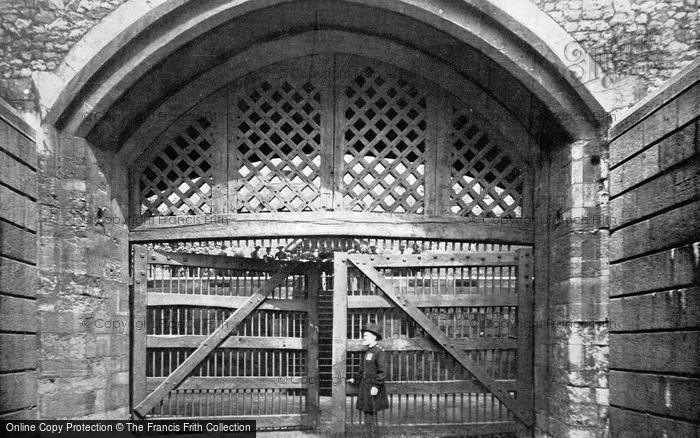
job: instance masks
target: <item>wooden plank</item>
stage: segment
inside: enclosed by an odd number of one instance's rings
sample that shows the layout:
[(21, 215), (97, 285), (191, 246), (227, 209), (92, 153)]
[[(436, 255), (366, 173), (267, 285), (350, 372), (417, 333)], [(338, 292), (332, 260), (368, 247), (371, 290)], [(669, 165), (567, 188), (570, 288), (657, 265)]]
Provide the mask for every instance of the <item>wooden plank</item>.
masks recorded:
[(610, 239), (610, 262), (649, 252), (687, 244), (691, 242), (700, 241), (700, 227), (694, 226), (698, 217), (700, 217), (700, 200), (691, 203), (613, 232)]
[(5, 126), (9, 127), (10, 129), (23, 135), (32, 143), (35, 141), (36, 132), (34, 128), (24, 120), (22, 116), (17, 111), (17, 110), (4, 100), (0, 100), (0, 118)]
[(657, 372), (662, 373), (666, 372), (673, 373), (700, 374), (700, 364), (697, 360), (697, 353), (700, 349), (700, 331), (682, 331), (680, 332), (624, 333), (610, 333), (610, 339), (609, 356), (611, 369)]
[(32, 264), (36, 264), (37, 256), (37, 243), (36, 234), (12, 224), (0, 220), (0, 254), (14, 259)]
[(6, 412), (7, 411), (17, 410), (37, 405), (37, 381), (36, 377), (37, 373), (33, 371), (14, 373), (0, 374), (0, 388), (2, 388), (2, 397), (0, 397), (0, 411)]
[(534, 263), (531, 250), (527, 249), (518, 249), (517, 285), (519, 302), (517, 313), (518, 332), (517, 345), (517, 400), (526, 406), (534, 406), (533, 388), (534, 384), (533, 364), (534, 360), (533, 317), (534, 313), (533, 280), (532, 274)]
[[(309, 387), (309, 381), (312, 379), (301, 377), (198, 377), (190, 376), (185, 379), (174, 389), (181, 390), (219, 390), (227, 388), (244, 389), (304, 389)], [(153, 391), (164, 382), (167, 378), (157, 377), (147, 377), (147, 391)]]
[(696, 255), (700, 249), (700, 243), (695, 243), (622, 262), (610, 265), (610, 297), (655, 290), (690, 285), (698, 281), (699, 262)]
[(648, 216), (678, 204), (700, 198), (700, 174), (697, 163), (692, 160), (666, 173), (661, 174), (644, 184), (633, 189), (619, 197), (614, 198), (610, 203), (610, 217), (614, 219), (614, 223), (611, 219), (611, 228), (614, 230), (640, 218)]
[(449, 106), (448, 100), (441, 90), (440, 94), (443, 99), (439, 104), (438, 111), (438, 125), (436, 136), (436, 145), (442, 145), (436, 148), (435, 187), (436, 185), (435, 204), (435, 216), (448, 215), (450, 207), (450, 195), (452, 192), (450, 175), (445, 172), (443, 176), (437, 169), (450, 169), (452, 165), (450, 161), (450, 154), (449, 139), (451, 124), (451, 110)]
[(32, 136), (25, 135), (2, 119), (2, 115), (0, 113), (0, 149), (15, 157), (24, 164), (28, 165), (31, 169), (36, 170), (37, 166), (37, 158), (35, 142)]
[(36, 333), (38, 328), (37, 315), (37, 301), (25, 298), (6, 296), (0, 296), (0, 331), (6, 331), (32, 333)]
[(341, 436), (345, 436), (346, 418), (346, 371), (347, 325), (347, 293), (348, 289), (347, 258), (347, 253), (336, 252), (334, 256), (333, 287), (333, 302), (332, 313), (333, 317), (332, 340), (332, 382), (336, 382), (332, 386), (331, 430)]
[(261, 272), (276, 272), (288, 264), (281, 261), (271, 261), (265, 262), (259, 259), (255, 259), (242, 257), (234, 257), (223, 255), (214, 255), (183, 253), (159, 251), (151, 251), (149, 254), (149, 264), (155, 264), (175, 266), (185, 266), (241, 270), (247, 270)]
[(642, 149), (647, 145), (644, 142), (642, 125), (639, 124), (634, 126), (610, 142), (609, 151), (610, 149), (610, 166), (615, 167), (622, 161)]
[(514, 398), (506, 391), (465, 353), (461, 350), (455, 348), (451, 339), (444, 334), (428, 317), (410, 302), (410, 296), (399, 296), (393, 285), (389, 282), (374, 268), (355, 261), (351, 255), (347, 258), (365, 275), (374, 283), (401, 309), (405, 312), (432, 337), (469, 372), (509, 409), (525, 424), (529, 426), (533, 423), (532, 411), (524, 404)]
[(669, 330), (691, 328), (700, 326), (700, 287), (696, 287), (657, 292), (641, 295), (618, 298), (612, 298), (609, 303), (610, 327), (611, 331)]
[(266, 297), (290, 275), (298, 269), (300, 265), (297, 261), (283, 267), (277, 272), (250, 297), (247, 303), (232, 314), (191, 354), (166, 379), (157, 389), (152, 392), (140, 403), (133, 409), (141, 416), (145, 416), (172, 388), (176, 386), (205, 358), (227, 337), (231, 334), (242, 321), (255, 310)]
[[(477, 350), (494, 349), (498, 350), (513, 349), (517, 347), (515, 339), (503, 338), (450, 338), (456, 349), (464, 350)], [(444, 349), (440, 345), (435, 343), (432, 339), (428, 338), (390, 339), (383, 338), (378, 344), (386, 351), (441, 351)], [(347, 340), (347, 350), (353, 352), (366, 350), (360, 339)]]
[(147, 352), (147, 333), (143, 324), (147, 319), (147, 296), (148, 248), (136, 245), (133, 250), (131, 315), (132, 314), (131, 326), (132, 338), (131, 348), (132, 358), (132, 407), (143, 402), (147, 394), (146, 390)]
[[(439, 141), (438, 133), (440, 129), (442, 120), (441, 107), (445, 105), (446, 99), (443, 98), (444, 92), (429, 93), (426, 97), (427, 103), (427, 110), (425, 113), (426, 123), (425, 138), (427, 139), (424, 157), (424, 213), (429, 216), (436, 216), (441, 215), (436, 210), (437, 197), (443, 195), (438, 191), (437, 182), (446, 179), (447, 175), (438, 172), (437, 158), (439, 150), (447, 148), (440, 148), (436, 145), (446, 144)], [(442, 176), (438, 179), (438, 174)]]
[[(223, 278), (221, 276), (221, 272), (217, 273), (211, 272), (207, 267), (200, 267), (201, 275), (187, 275), (187, 282), (179, 282), (172, 294), (168, 293), (171, 283), (169, 277), (154, 279), (148, 281), (148, 291), (154, 293), (189, 296), (198, 297), (209, 292), (209, 296), (217, 296), (217, 291), (228, 289), (232, 295), (228, 296), (233, 297), (241, 296), (247, 298), (251, 292), (251, 283), (261, 283), (267, 280), (267, 275), (257, 273), (250, 271), (239, 271), (239, 275)], [(291, 294), (290, 286), (284, 285), (279, 288), (279, 292), (283, 294), (287, 292)], [(177, 273), (173, 278), (173, 286), (177, 277)], [(222, 299), (227, 295), (218, 295)], [(243, 282), (244, 277), (248, 283)], [(258, 263), (262, 264), (264, 262), (260, 261)], [(220, 275), (217, 279), (216, 274)]]
[[(498, 422), (459, 424), (432, 424), (414, 425), (394, 424), (378, 428), (381, 430), (386, 430), (386, 436), (413, 437), (444, 437), (467, 436), (484, 436), (503, 434), (515, 434), (518, 430), (518, 425), (514, 422), (504, 422)], [(362, 436), (367, 433), (363, 425), (356, 425), (349, 428), (348, 433), (352, 436)]]
[(168, 241), (200, 238), (205, 235), (211, 238), (230, 238), (232, 228), (239, 235), (253, 237), (286, 237), (292, 235), (303, 235), (310, 236), (355, 234), (359, 230), (366, 230), (372, 236), (391, 238), (428, 239), (435, 238), (465, 241), (483, 241), (530, 245), (534, 243), (533, 229), (534, 221), (528, 218), (519, 219), (452, 217), (428, 217), (421, 215), (384, 213), (380, 215), (373, 213), (327, 211), (329, 212), (281, 213), (268, 213), (220, 216), (215, 223), (199, 223), (190, 225), (164, 224), (153, 223), (143, 224), (130, 231), (130, 241), (135, 242)]
[[(281, 415), (247, 415), (225, 416), (208, 417), (204, 416), (198, 417), (187, 417), (188, 419), (205, 420), (212, 422), (241, 420), (245, 421), (249, 420), (256, 421), (256, 426), (258, 431), (263, 428), (276, 428), (302, 426), (307, 422), (306, 418), (307, 414), (285, 414)], [(165, 420), (182, 421), (184, 417), (180, 416), (170, 417), (172, 416), (150, 416), (147, 418), (154, 420)], [(224, 432), (222, 436), (227, 436)]]
[[(388, 394), (426, 394), (448, 394), (471, 393), (491, 393), (484, 386), (474, 381), (453, 381), (409, 382), (411, 381), (401, 382), (385, 382), (385, 388)], [(497, 383), (508, 391), (516, 391), (516, 385), (515, 381), (505, 381), (499, 380)], [(359, 385), (348, 385), (347, 391), (347, 395), (358, 395)]]
[[(431, 307), (467, 307), (498, 306), (502, 307), (509, 306), (518, 306), (517, 295), (484, 295), (468, 294), (456, 296), (436, 295), (432, 296), (428, 295), (415, 295), (409, 294), (412, 303), (418, 308)], [(395, 306), (386, 298), (382, 296), (370, 295), (361, 296), (357, 295), (347, 297), (348, 309), (375, 308), (391, 308)]]
[(416, 267), (420, 268), (439, 267), (457, 267), (480, 266), (513, 266), (517, 264), (517, 258), (514, 253), (492, 252), (472, 252), (474, 253), (454, 254), (456, 253), (446, 254), (399, 255), (391, 255), (385, 256), (362, 254), (352, 254), (354, 260), (360, 263), (369, 264), (376, 268), (397, 268)]
[(610, 193), (613, 198), (622, 192), (687, 159), (691, 158), (695, 153), (695, 135), (696, 128), (695, 124), (691, 124), (678, 131), (626, 162), (610, 171)]
[(307, 412), (310, 414), (308, 418), (309, 422), (306, 426), (315, 429), (320, 418), (320, 397), (319, 360), (319, 328), (318, 297), (321, 286), (321, 272), (319, 264), (313, 264), (307, 272), (306, 280), (307, 292), (307, 299), (312, 305), (307, 317), (307, 376), (309, 384), (306, 396), (306, 400)]
[[(205, 307), (236, 309), (244, 305), (248, 298), (247, 296), (198, 295), (190, 294), (174, 294), (166, 293), (148, 292), (148, 306), (182, 306)], [(275, 299), (266, 299), (258, 308), (258, 310), (287, 311), (292, 311), (309, 312), (312, 303), (307, 300)]]
[(611, 432), (611, 436), (616, 437), (652, 438), (665, 437), (695, 437), (700, 436), (700, 424), (696, 424), (649, 414), (644, 412), (635, 412), (612, 406), (609, 409)]
[(4, 186), (0, 185), (0, 204), (2, 207), (0, 210), (0, 218), (4, 219), (14, 224), (32, 231), (37, 231), (37, 206), (36, 202)]
[[(238, 337), (234, 336), (227, 337), (217, 348), (243, 348), (264, 349), (297, 350), (306, 349), (309, 345), (308, 340), (304, 338), (284, 337)], [(207, 339), (208, 335), (148, 335), (146, 342), (148, 348), (196, 348), (201, 345)]]
[(39, 349), (36, 335), (20, 334), (12, 334), (2, 333), (0, 336), (0, 371), (4, 372), (16, 370), (36, 369), (37, 365), (37, 353)]
[(36, 267), (20, 262), (2, 257), (0, 257), (0, 292), (14, 295), (30, 297), (35, 297), (37, 289), (37, 271)]
[(333, 210), (333, 195), (335, 182), (334, 163), (334, 145), (339, 144), (334, 141), (334, 119), (333, 119), (335, 99), (335, 90), (334, 63), (335, 55), (330, 54), (316, 58), (318, 62), (314, 67), (322, 69), (318, 86), (321, 94), (321, 117), (320, 132), (321, 146), (320, 155), (321, 160), (319, 172), (321, 204), (322, 208), (329, 210)]
[(641, 101), (636, 104), (631, 109), (625, 116), (609, 129), (609, 135), (613, 138), (626, 131), (641, 121), (659, 108), (674, 103), (674, 100), (687, 99), (692, 109), (691, 113), (697, 116), (700, 90), (700, 83), (697, 82), (700, 77), (700, 69), (697, 62), (686, 67), (667, 81), (658, 89), (644, 97)]
[(35, 170), (11, 156), (0, 149), (0, 182), (33, 199), (37, 199), (37, 176)]
[(197, 116), (202, 115), (212, 124), (207, 130), (215, 142), (208, 151), (210, 163), (213, 163), (212, 176), (213, 182), (211, 195), (212, 211), (213, 214), (225, 214), (229, 212), (229, 207), (228, 178), (227, 173), (228, 167), (224, 164), (227, 162), (229, 142), (228, 144), (227, 102), (228, 95), (226, 87), (223, 87), (208, 98), (203, 101), (201, 106), (195, 110)]
[(643, 374), (631, 372), (611, 370), (609, 375), (610, 393), (610, 403), (619, 407), (642, 411), (664, 416), (672, 416), (678, 419), (693, 421), (700, 419), (700, 379), (652, 374)]

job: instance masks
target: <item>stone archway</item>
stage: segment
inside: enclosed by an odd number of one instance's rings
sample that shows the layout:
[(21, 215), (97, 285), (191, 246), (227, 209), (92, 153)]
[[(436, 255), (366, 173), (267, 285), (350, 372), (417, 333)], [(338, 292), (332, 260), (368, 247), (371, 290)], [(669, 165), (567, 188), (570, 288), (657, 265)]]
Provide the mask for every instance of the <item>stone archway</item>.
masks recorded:
[[(254, 28), (246, 18), (272, 15), (299, 2), (307, 13), (294, 31), (298, 35), (323, 26), (340, 27), (329, 8), (317, 13), (318, 2), (243, 1), (229, 5), (173, 1), (161, 3), (147, 11), (139, 9), (137, 2), (130, 2), (84, 38), (92, 48), (76, 47), (55, 76), (45, 76), (39, 84), (46, 116), (45, 124), (47, 157), (88, 157), (88, 171), (70, 176), (72, 191), (88, 198), (81, 210), (94, 220), (87, 229), (86, 250), (72, 244), (78, 261), (63, 267), (47, 266), (47, 271), (66, 269), (79, 278), (104, 274), (90, 259), (110, 259), (109, 267), (118, 271), (111, 286), (119, 290), (119, 300), (128, 300), (126, 274), (129, 256), (128, 170), (123, 160), (125, 151), (138, 151), (144, 144), (131, 140), (154, 128), (154, 133), (171, 123), (181, 106), (167, 107), (180, 90), (198, 92), (193, 84), (224, 61), (245, 53), (248, 44), (231, 54), (214, 37), (236, 30)], [(453, 48), (463, 50), (464, 57), (451, 61), (450, 67), (474, 84), (474, 95), (493, 99), (492, 112), (503, 116), (494, 122), (503, 122), (533, 139), (530, 144), (536, 149), (539, 169), (534, 184), (535, 208), (532, 216), (546, 218), (555, 213), (565, 218), (595, 211), (591, 201), (600, 168), (583, 157), (599, 154), (598, 130), (607, 120), (602, 96), (592, 83), (568, 75), (565, 50), (573, 40), (528, 2), (515, 6), (510, 2), (466, 2), (458, 7), (440, 2), (382, 2), (346, 1), (333, 3), (343, 14), (365, 14), (370, 9), (408, 27), (392, 26), (400, 35), (385, 34), (383, 38), (396, 41), (425, 53), (426, 49), (410, 38), (408, 34), (450, 39), (449, 51), (437, 49), (427, 55), (443, 64)], [(549, 317), (548, 296), (551, 290), (580, 292), (581, 283), (555, 283), (550, 277), (550, 260), (563, 259), (568, 266), (576, 263), (582, 238), (557, 232), (545, 221), (535, 227), (536, 275), (544, 287), (536, 292), (535, 301), (545, 319)], [(550, 384), (546, 369), (548, 349), (545, 328), (539, 332), (535, 379), (546, 395)], [(199, 66), (178, 61), (185, 56), (193, 56), (208, 48), (220, 50)], [(377, 38), (376, 22), (366, 28), (350, 30)], [(538, 401), (535, 409), (548, 415), (546, 401)], [(289, 25), (282, 20), (270, 26), (277, 32)], [(252, 43), (271, 36), (251, 33)], [(127, 16), (139, 16), (131, 25), (123, 25)], [(104, 210), (111, 221), (106, 227), (100, 212)], [(117, 302), (110, 304), (112, 310), (124, 312)], [(90, 239), (105, 244), (98, 251)], [(567, 346), (566, 335), (554, 341)], [(478, 58), (476, 65), (462, 61)], [(178, 105), (188, 105), (186, 97)], [(481, 67), (490, 74), (478, 73)], [(591, 237), (594, 246), (599, 238)]]

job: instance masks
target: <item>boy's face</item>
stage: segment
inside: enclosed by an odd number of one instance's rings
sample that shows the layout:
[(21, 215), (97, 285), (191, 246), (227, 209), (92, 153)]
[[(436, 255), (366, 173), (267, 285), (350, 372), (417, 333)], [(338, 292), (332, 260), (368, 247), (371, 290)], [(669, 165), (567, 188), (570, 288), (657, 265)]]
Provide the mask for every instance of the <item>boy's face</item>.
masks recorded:
[(363, 339), (362, 344), (366, 346), (372, 345), (372, 344), (376, 342), (377, 338), (375, 334), (371, 332), (366, 331), (364, 332), (363, 333)]

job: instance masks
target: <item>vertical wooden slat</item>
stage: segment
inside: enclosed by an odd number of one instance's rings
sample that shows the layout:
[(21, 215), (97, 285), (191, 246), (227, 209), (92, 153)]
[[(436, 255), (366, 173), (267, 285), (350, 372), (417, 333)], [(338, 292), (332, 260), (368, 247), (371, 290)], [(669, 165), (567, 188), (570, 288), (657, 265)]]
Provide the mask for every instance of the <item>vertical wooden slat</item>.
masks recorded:
[(518, 299), (518, 328), (517, 351), (517, 399), (526, 405), (533, 406), (533, 382), (534, 378), (533, 371), (533, 300), (532, 279), (533, 257), (530, 249), (517, 249), (518, 259), (517, 279)]
[(343, 108), (347, 99), (340, 89), (349, 76), (348, 72), (350, 69), (351, 63), (348, 57), (342, 56), (334, 55), (333, 68), (333, 94), (334, 98), (333, 119), (333, 154), (334, 158), (333, 165), (334, 176), (333, 193), (333, 209), (337, 211), (345, 209), (343, 198), (345, 190), (345, 184), (343, 180), (343, 148), (344, 142), (343, 133), (344, 119)]
[(131, 328), (133, 337), (132, 348), (132, 407), (137, 405), (145, 399), (146, 395), (146, 383), (147, 349), (146, 344), (147, 335), (146, 326), (140, 326), (146, 322), (147, 314), (147, 284), (148, 252), (146, 248), (141, 246), (134, 246), (133, 277), (132, 323)]
[(335, 120), (334, 105), (335, 101), (334, 68), (333, 70), (335, 55), (319, 56), (314, 66), (322, 69), (319, 80), (318, 86), (321, 93), (321, 119), (320, 130), (321, 142), (320, 149), (321, 165), (319, 170), (320, 184), (321, 208), (328, 210), (333, 210), (334, 180), (336, 170), (334, 161), (336, 145), (334, 137), (334, 126)]
[(309, 414), (308, 417), (309, 427), (316, 427), (320, 413), (319, 406), (319, 364), (318, 359), (319, 353), (318, 338), (319, 332), (318, 297), (321, 284), (321, 270), (319, 265), (313, 264), (307, 272), (306, 282), (307, 292), (307, 299), (309, 303), (309, 311), (307, 315), (307, 328), (306, 335), (308, 339), (307, 362), (306, 368), (309, 385), (307, 391), (306, 405)]
[(440, 174), (444, 173), (441, 168), (437, 166), (437, 159), (441, 143), (438, 141), (440, 128), (442, 124), (440, 110), (442, 103), (442, 97), (440, 93), (432, 93), (427, 96), (427, 114), (425, 162), (425, 168), (424, 175), (425, 177), (424, 198), (425, 205), (424, 214), (429, 215), (436, 215), (437, 198), (441, 196), (437, 183), (440, 178)]
[(441, 215), (449, 213), (451, 188), (450, 183), (451, 176), (448, 170), (451, 169), (450, 157), (451, 147), (449, 136), (450, 126), (452, 120), (448, 97), (442, 92), (440, 92), (438, 106), (436, 109), (438, 115), (437, 119), (439, 123), (436, 132), (436, 154), (435, 163), (436, 169), (441, 169), (440, 173), (436, 170), (435, 175), (435, 188), (436, 190), (434, 211), (436, 215)]
[(211, 190), (212, 195), (212, 214), (225, 214), (229, 212), (228, 205), (228, 168), (227, 164), (228, 154), (228, 123), (227, 86), (212, 95), (209, 105), (205, 108), (204, 115), (212, 125), (210, 128), (214, 143), (209, 150), (211, 163), (216, 163), (213, 167), (212, 172), (213, 186)]
[(336, 253), (334, 257), (333, 313), (333, 328), (332, 333), (333, 337), (332, 352), (332, 382), (332, 412), (331, 429), (333, 433), (341, 436), (345, 435), (346, 413), (346, 363), (347, 331), (347, 281), (348, 269), (346, 253)]

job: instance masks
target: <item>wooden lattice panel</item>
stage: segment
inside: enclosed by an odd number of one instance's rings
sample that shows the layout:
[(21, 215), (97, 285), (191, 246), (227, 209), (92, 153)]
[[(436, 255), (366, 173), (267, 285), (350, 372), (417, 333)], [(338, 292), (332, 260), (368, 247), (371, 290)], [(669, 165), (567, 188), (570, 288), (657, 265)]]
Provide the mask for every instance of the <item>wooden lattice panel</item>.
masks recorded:
[(212, 172), (211, 153), (214, 143), (209, 129), (211, 125), (210, 121), (203, 117), (187, 126), (171, 139), (167, 141), (152, 154), (139, 178), (140, 210), (142, 216), (191, 215), (212, 213), (211, 197), (212, 187)]
[(523, 171), (515, 165), (511, 158), (489, 138), (482, 128), (464, 112), (456, 108), (452, 108), (452, 124), (450, 132), (451, 154), (451, 185), (450, 208), (451, 213), (463, 216), (500, 217), (513, 218), (522, 216), (523, 178)]
[(236, 142), (234, 149), (236, 166), (233, 170), (237, 186), (235, 191), (236, 199), (235, 209), (238, 213), (315, 211), (320, 209), (320, 157), (321, 91), (310, 82), (296, 82), (290, 79), (275, 83), (263, 81), (237, 97), (234, 110), (238, 112), (234, 126)]
[(345, 188), (343, 202), (353, 211), (412, 213), (422, 213), (424, 209), (424, 198), (427, 100), (425, 95), (403, 78), (383, 74), (368, 66), (342, 89), (345, 104), (342, 115), (343, 135), (343, 162), (342, 177)]

